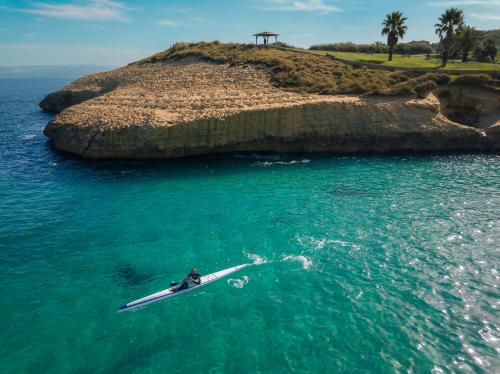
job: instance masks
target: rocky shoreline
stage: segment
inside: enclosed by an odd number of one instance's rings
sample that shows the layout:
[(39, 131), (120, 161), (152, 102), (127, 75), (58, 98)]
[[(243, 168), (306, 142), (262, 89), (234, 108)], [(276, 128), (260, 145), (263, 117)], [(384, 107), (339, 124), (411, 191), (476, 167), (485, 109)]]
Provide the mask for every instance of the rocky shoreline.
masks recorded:
[(59, 91), (50, 94), (39, 104), (44, 110), (58, 113), (47, 126), (44, 133), (58, 149), (89, 158), (133, 158), (156, 159), (229, 152), (299, 152), (361, 153), (468, 151), (500, 151), (500, 93), (494, 89), (486, 92), (480, 88), (448, 87), (439, 89), (424, 98), (407, 96), (395, 97), (321, 95), (296, 92), (273, 85), (266, 69), (256, 66), (207, 63), (195, 58), (185, 58), (179, 61), (135, 64), (109, 72), (91, 75), (78, 80)]

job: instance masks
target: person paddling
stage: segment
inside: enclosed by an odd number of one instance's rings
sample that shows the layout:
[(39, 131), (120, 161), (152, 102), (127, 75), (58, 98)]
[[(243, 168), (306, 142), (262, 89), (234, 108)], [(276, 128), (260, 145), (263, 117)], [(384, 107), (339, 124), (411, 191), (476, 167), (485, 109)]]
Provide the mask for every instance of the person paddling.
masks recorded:
[(194, 286), (200, 285), (201, 281), (201, 279), (200, 275), (195, 267), (193, 267), (188, 275), (181, 281), (179, 286), (176, 287), (175, 291), (183, 290)]

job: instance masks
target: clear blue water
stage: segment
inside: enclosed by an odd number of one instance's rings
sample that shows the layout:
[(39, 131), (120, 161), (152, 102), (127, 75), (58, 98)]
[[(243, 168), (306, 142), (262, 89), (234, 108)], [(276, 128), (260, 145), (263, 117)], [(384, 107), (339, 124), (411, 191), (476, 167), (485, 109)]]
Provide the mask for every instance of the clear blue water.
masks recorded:
[[(77, 159), (54, 151), (41, 133), (50, 116), (41, 112), (36, 104), (47, 93), (68, 82), (63, 79), (1, 79), (0, 92), (0, 372), (131, 372), (138, 373), (213, 372), (263, 373), (314, 372), (498, 372), (500, 352), (499, 242), (500, 238), (500, 157), (496, 155), (460, 155), (367, 157), (296, 156), (255, 158), (236, 156), (162, 162), (100, 162)], [(167, 287), (170, 281), (180, 279), (194, 264), (204, 274), (245, 262), (256, 264), (205, 288), (128, 313), (115, 313), (119, 305)]]

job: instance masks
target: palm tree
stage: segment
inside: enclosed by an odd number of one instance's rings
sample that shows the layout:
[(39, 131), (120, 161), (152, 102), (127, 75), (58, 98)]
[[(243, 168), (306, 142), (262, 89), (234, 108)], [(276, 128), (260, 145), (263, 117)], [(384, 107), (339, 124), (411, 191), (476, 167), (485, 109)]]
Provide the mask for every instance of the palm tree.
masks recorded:
[(403, 38), (406, 32), (407, 28), (405, 22), (407, 19), (401, 12), (397, 11), (386, 15), (386, 17), (383, 23), (382, 35), (387, 35), (387, 41), (389, 56), (389, 61), (392, 61), (394, 51), (394, 47), (397, 45), (399, 38)]
[(462, 61), (466, 63), (471, 50), (473, 50), (478, 44), (481, 36), (479, 31), (478, 31), (473, 27), (465, 26), (457, 30), (457, 46), (462, 52)]
[(451, 8), (446, 10), (444, 14), (439, 17), (439, 23), (435, 24), (435, 31), (437, 35), (439, 35), (441, 44), (443, 49), (442, 58), (442, 65), (444, 68), (447, 64), (450, 51), (453, 44), (455, 32), (456, 29), (463, 27), (464, 23), (464, 18), (463, 11), (457, 8)]

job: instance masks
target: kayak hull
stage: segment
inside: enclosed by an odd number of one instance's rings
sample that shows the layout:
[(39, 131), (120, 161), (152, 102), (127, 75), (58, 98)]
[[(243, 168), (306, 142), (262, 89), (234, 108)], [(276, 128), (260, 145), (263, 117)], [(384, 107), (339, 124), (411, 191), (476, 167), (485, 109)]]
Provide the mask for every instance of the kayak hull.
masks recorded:
[(251, 264), (242, 264), (210, 274), (201, 277), (201, 281), (199, 285), (193, 286), (183, 290), (175, 291), (175, 286), (166, 289), (134, 301), (127, 303), (120, 307), (118, 311), (121, 312), (134, 309), (156, 302), (181, 294), (185, 293), (203, 286), (217, 280), (222, 278), (243, 268), (248, 266)]

